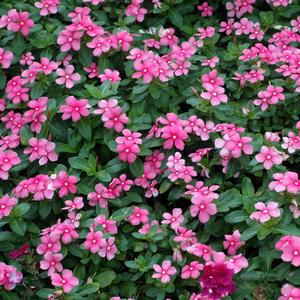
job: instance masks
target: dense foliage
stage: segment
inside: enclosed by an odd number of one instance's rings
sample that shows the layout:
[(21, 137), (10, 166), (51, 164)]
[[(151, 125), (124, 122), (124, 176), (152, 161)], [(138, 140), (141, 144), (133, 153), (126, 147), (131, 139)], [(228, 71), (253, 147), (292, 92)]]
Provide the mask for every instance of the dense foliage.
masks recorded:
[(39, 0), (4, 1), (0, 3), (0, 258), (0, 299), (48, 299), (161, 299), (200, 300), (235, 299), (241, 300), (300, 299), (300, 181), (298, 177), (300, 141), (300, 109), (298, 97), (300, 90), (300, 3), (296, 0), (238, 0), (232, 1), (164, 0)]

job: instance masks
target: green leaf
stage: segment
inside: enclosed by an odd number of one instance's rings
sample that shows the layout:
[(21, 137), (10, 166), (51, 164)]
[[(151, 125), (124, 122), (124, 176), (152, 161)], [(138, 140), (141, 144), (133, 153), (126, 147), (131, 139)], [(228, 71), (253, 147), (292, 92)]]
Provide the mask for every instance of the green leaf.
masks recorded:
[(31, 90), (30, 95), (32, 99), (36, 99), (40, 97), (40, 95), (41, 97), (44, 91), (44, 87), (46, 85), (42, 82), (36, 82)]
[(5, 87), (6, 83), (6, 77), (2, 69), (0, 69), (0, 89), (3, 89)]
[(44, 200), (40, 202), (39, 209), (39, 213), (43, 219), (47, 218), (50, 213), (52, 209), (52, 203), (49, 201)]
[(55, 35), (44, 30), (40, 30), (40, 31), (31, 35), (30, 36), (29, 40), (30, 40), (31, 45), (37, 48), (44, 48), (48, 47), (53, 44), (55, 44)]
[(26, 223), (20, 218), (15, 217), (9, 221), (9, 224), (12, 230), (18, 235), (23, 236), (25, 234), (26, 228)]
[(287, 280), (293, 284), (296, 285), (300, 285), (300, 270), (294, 270), (290, 272), (287, 276)]
[(88, 67), (92, 64), (93, 60), (92, 52), (90, 48), (88, 48), (83, 42), (82, 44), (78, 54), (78, 58), (80, 62), (84, 67)]
[(244, 177), (242, 181), (242, 194), (248, 196), (253, 196), (255, 191), (252, 183), (251, 179), (247, 177)]
[(14, 216), (18, 217), (24, 215), (30, 208), (30, 204), (26, 203), (22, 203), (18, 205), (14, 208)]
[(89, 140), (91, 140), (92, 134), (92, 130), (89, 122), (88, 119), (85, 119), (81, 118), (78, 123), (78, 130), (81, 136), (86, 139)]
[(0, 242), (4, 241), (8, 241), (13, 237), (13, 233), (9, 231), (1, 231), (0, 234)]
[(143, 161), (142, 163), (141, 159), (137, 158), (132, 164), (129, 164), (129, 169), (133, 176), (138, 177), (142, 176), (144, 172)]
[(97, 275), (94, 279), (99, 285), (100, 290), (102, 288), (104, 288), (110, 286), (113, 281), (116, 277), (116, 273), (113, 271), (105, 271)]
[(10, 291), (1, 291), (2, 300), (20, 300), (20, 299), (14, 292)]
[(125, 207), (127, 208), (122, 208), (116, 211), (111, 215), (110, 219), (114, 220), (115, 221), (119, 221), (123, 220), (132, 214), (132, 208), (130, 207)]
[(89, 283), (84, 285), (78, 290), (78, 294), (82, 296), (85, 296), (90, 294), (95, 293), (99, 290), (100, 286), (99, 283), (95, 282), (91, 282), (93, 283)]
[(160, 88), (159, 90), (158, 86), (154, 85), (156, 84), (152, 82), (149, 87), (149, 90), (151, 95), (154, 99), (158, 99), (160, 96)]
[(242, 222), (248, 218), (248, 215), (242, 210), (237, 210), (230, 213), (225, 216), (225, 221), (228, 223), (238, 223)]
[(26, 145), (27, 147), (30, 138), (33, 137), (32, 131), (28, 125), (26, 125), (22, 127), (20, 131), (21, 143), (22, 145)]
[(233, 188), (233, 189), (226, 190), (224, 193), (220, 194), (219, 199), (217, 200), (218, 206), (218, 211), (222, 212), (226, 212), (230, 210), (230, 208), (234, 208), (240, 206), (242, 203), (242, 197), (240, 193), (237, 189)]
[(111, 180), (111, 176), (107, 171), (103, 170), (99, 170), (96, 174), (95, 176), (100, 180), (106, 182), (112, 181)]
[(102, 95), (100, 90), (98, 90), (100, 89), (92, 85), (88, 84), (86, 84), (85, 87), (92, 97), (96, 98), (97, 99), (101, 99), (101, 95)]
[(182, 13), (181, 13), (177, 10), (173, 9), (175, 8), (170, 8), (169, 11), (168, 15), (170, 20), (172, 24), (178, 27), (181, 27), (183, 23), (183, 18)]
[(48, 299), (48, 296), (52, 294), (53, 294), (54, 290), (54, 289), (47, 288), (43, 288), (39, 290), (38, 290), (36, 294), (39, 297), (43, 299)]
[(272, 231), (274, 233), (278, 233), (286, 235), (293, 235), (300, 236), (300, 229), (298, 228), (293, 224), (279, 224), (275, 226)]
[(75, 169), (81, 170), (86, 172), (90, 172), (93, 170), (89, 167), (88, 162), (89, 161), (85, 159), (80, 157), (71, 157), (68, 161), (71, 167)]
[(257, 227), (253, 226), (249, 228), (244, 231), (241, 235), (241, 239), (245, 241), (249, 240), (250, 239), (256, 235), (257, 233)]
[(101, 94), (101, 98), (106, 98), (106, 97), (111, 95), (110, 91), (109, 91), (111, 87), (111, 82), (108, 80), (106, 81), (105, 82), (101, 84), (100, 89)]

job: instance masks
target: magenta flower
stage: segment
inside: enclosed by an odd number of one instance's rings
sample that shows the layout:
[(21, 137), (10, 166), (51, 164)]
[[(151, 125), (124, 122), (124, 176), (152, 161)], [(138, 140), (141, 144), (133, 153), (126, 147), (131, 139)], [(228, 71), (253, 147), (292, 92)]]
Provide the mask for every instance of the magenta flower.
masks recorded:
[(56, 83), (60, 85), (61, 85), (65, 84), (67, 88), (71, 88), (73, 87), (75, 83), (73, 83), (81, 80), (81, 77), (79, 73), (74, 73), (74, 66), (72, 65), (67, 65), (65, 68), (65, 69), (58, 68), (56, 72), (59, 77), (55, 80)]
[(251, 219), (258, 221), (261, 223), (264, 223), (268, 221), (272, 218), (276, 218), (280, 216), (280, 210), (278, 207), (278, 203), (271, 201), (266, 204), (262, 202), (257, 202), (255, 205), (255, 209), (256, 207), (257, 211), (252, 213), (250, 216)]
[(176, 268), (173, 266), (172, 266), (170, 261), (168, 260), (164, 260), (161, 266), (157, 264), (155, 264), (154, 263), (153, 268), (156, 273), (153, 274), (151, 278), (160, 279), (163, 284), (165, 284), (171, 281), (171, 276), (175, 274), (176, 274)]
[(66, 104), (61, 106), (59, 111), (63, 113), (62, 118), (64, 120), (68, 120), (66, 119), (72, 118), (72, 121), (75, 122), (79, 121), (81, 117), (87, 117), (89, 114), (89, 110), (90, 106), (87, 99), (81, 99), (77, 100), (74, 96), (70, 96), (66, 98)]
[(70, 292), (73, 288), (79, 284), (79, 281), (77, 277), (73, 276), (72, 270), (64, 269), (61, 275), (56, 273), (52, 273), (51, 276), (51, 281), (54, 286), (57, 286), (62, 287), (64, 292), (66, 293)]

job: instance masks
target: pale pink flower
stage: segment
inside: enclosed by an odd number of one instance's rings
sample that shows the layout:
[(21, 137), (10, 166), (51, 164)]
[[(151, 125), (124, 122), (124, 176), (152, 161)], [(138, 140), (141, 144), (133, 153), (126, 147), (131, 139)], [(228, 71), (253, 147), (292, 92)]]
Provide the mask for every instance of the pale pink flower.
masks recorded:
[(116, 83), (120, 81), (121, 79), (119, 75), (121, 74), (116, 70), (106, 69), (104, 69), (104, 74), (99, 75), (99, 79), (100, 78), (102, 83), (106, 81), (110, 81), (112, 83)]

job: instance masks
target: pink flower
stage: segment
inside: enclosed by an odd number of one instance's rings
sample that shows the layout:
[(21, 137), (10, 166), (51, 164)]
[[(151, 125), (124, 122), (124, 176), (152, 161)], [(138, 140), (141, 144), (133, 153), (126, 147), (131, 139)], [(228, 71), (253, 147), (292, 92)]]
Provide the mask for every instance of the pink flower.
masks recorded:
[(34, 137), (29, 139), (29, 146), (31, 147), (24, 149), (24, 154), (30, 154), (29, 161), (33, 161), (39, 159), (39, 165), (44, 165), (48, 162), (48, 158), (51, 161), (56, 161), (58, 160), (58, 156), (55, 151), (55, 144), (44, 139), (43, 138), (38, 140), (38, 139)]
[(58, 7), (60, 4), (59, 0), (40, 0), (40, 2), (36, 2), (34, 3), (35, 7), (39, 8), (40, 10), (40, 14), (41, 16), (45, 16), (49, 14), (56, 14), (57, 12)]
[(257, 202), (255, 205), (255, 209), (256, 207), (257, 211), (251, 214), (250, 217), (252, 219), (261, 222), (259, 223), (264, 223), (268, 221), (272, 218), (276, 218), (280, 216), (280, 210), (278, 207), (278, 203), (271, 201), (266, 204), (262, 202)]
[(105, 241), (105, 245), (101, 246), (100, 250), (98, 252), (99, 256), (108, 258), (106, 259), (108, 260), (112, 260), (117, 252), (117, 248), (114, 243), (115, 242), (115, 238), (114, 237), (110, 237), (106, 240)]
[(87, 76), (90, 78), (98, 77), (99, 76), (98, 72), (99, 74), (98, 65), (97, 67), (96, 63), (92, 63), (89, 67), (84, 67), (83, 69), (90, 74)]
[(75, 51), (79, 51), (80, 49), (80, 42), (82, 35), (83, 37), (83, 32), (81, 31), (75, 31), (67, 30), (63, 30), (59, 35), (57, 39), (57, 42), (60, 46), (61, 44), (61, 51), (64, 52), (68, 51), (68, 50), (72, 49)]
[(142, 223), (144, 224), (148, 222), (149, 218), (148, 217), (149, 213), (147, 209), (139, 208), (140, 207), (135, 207), (133, 208), (133, 212), (128, 218), (128, 219), (132, 225), (136, 226)]
[(238, 249), (244, 245), (246, 243), (240, 240), (240, 234), (239, 230), (235, 230), (232, 235), (225, 235), (225, 241), (223, 241), (223, 248), (227, 250), (229, 255), (235, 255)]
[(72, 65), (67, 65), (65, 68), (65, 69), (58, 68), (56, 72), (59, 77), (55, 80), (56, 83), (60, 85), (61, 85), (65, 84), (67, 88), (71, 88), (74, 86), (74, 82), (80, 81), (81, 79), (81, 77), (79, 73), (74, 73), (74, 66)]
[(170, 224), (171, 228), (175, 230), (184, 222), (184, 217), (182, 214), (182, 210), (179, 208), (174, 208), (172, 212), (172, 214), (168, 213), (165, 213), (163, 214), (164, 220), (160, 223), (165, 224)]
[(235, 30), (236, 28), (235, 34), (237, 35), (246, 34), (248, 35), (252, 29), (253, 27), (253, 22), (248, 20), (247, 18), (242, 18), (239, 22), (235, 22), (234, 25)]
[(210, 101), (211, 105), (216, 106), (220, 104), (221, 103), (227, 103), (228, 99), (227, 95), (225, 95), (225, 89), (220, 86), (214, 86), (210, 84), (205, 85), (205, 89), (208, 91), (201, 93), (201, 97), (205, 99)]
[(210, 58), (212, 59), (208, 59), (202, 60), (204, 61), (200, 64), (203, 66), (208, 66), (212, 68), (214, 68), (219, 61), (219, 59), (216, 55), (215, 57)]
[(112, 83), (116, 83), (120, 81), (121, 79), (119, 75), (121, 74), (118, 71), (109, 69), (104, 69), (104, 74), (99, 75), (99, 79), (100, 78), (102, 83), (108, 80), (109, 81)]
[(19, 62), (22, 65), (28, 65), (28, 66), (32, 64), (32, 63), (35, 58), (32, 54), (31, 52), (26, 52), (28, 53), (24, 53), (21, 58)]
[(203, 265), (201, 264), (197, 261), (193, 261), (188, 265), (184, 266), (181, 272), (181, 278), (184, 279), (190, 279), (188, 278), (196, 279), (199, 277), (200, 273), (203, 269)]
[(8, 150), (5, 152), (1, 150), (0, 151), (0, 178), (4, 180), (7, 180), (8, 178), (8, 171), (15, 165), (21, 164), (20, 163), (21, 161), (16, 152), (12, 151), (13, 150)]
[(168, 260), (164, 260), (161, 266), (157, 264), (155, 264), (154, 263), (153, 268), (156, 273), (153, 274), (151, 278), (160, 279), (163, 284), (165, 284), (171, 281), (171, 276), (175, 274), (176, 274), (176, 268), (173, 266), (172, 266), (170, 261)]
[(299, 134), (297, 137), (296, 134), (293, 132), (289, 132), (288, 135), (288, 137), (283, 137), (283, 141), (284, 143), (280, 146), (284, 149), (287, 149), (288, 151), (288, 153), (294, 153), (298, 150), (300, 150), (300, 138)]
[(2, 219), (10, 214), (11, 210), (17, 205), (18, 201), (16, 198), (10, 197), (7, 195), (5, 195), (0, 198), (0, 219)]
[(217, 208), (215, 204), (209, 199), (204, 199), (193, 197), (192, 200), (192, 204), (194, 205), (191, 205), (190, 210), (191, 216), (194, 217), (198, 215), (198, 218), (201, 223), (207, 223), (209, 220), (209, 218), (217, 213)]
[(48, 270), (48, 275), (50, 276), (57, 271), (57, 272), (61, 272), (63, 271), (63, 267), (60, 261), (62, 261), (63, 257), (63, 255), (59, 253), (46, 252), (44, 255), (43, 260), (40, 261), (40, 268), (43, 270)]
[(8, 69), (11, 64), (11, 62), (14, 56), (12, 52), (8, 50), (6, 50), (2, 48), (0, 48), (0, 64), (1, 64), (3, 69)]
[(187, 133), (184, 130), (180, 125), (175, 125), (171, 126), (166, 126), (163, 130), (162, 136), (161, 137), (166, 140), (163, 145), (164, 149), (171, 149), (175, 146), (178, 150), (183, 150), (185, 145), (184, 142), (188, 137)]
[(77, 191), (76, 184), (78, 181), (78, 179), (74, 176), (73, 175), (69, 176), (67, 175), (66, 171), (60, 171), (57, 176), (55, 180), (54, 178), (53, 185), (55, 189), (59, 189), (59, 197), (62, 198), (63, 196), (67, 196), (70, 192), (71, 193), (75, 194)]
[(106, 242), (101, 231), (94, 232), (90, 231), (86, 236), (86, 239), (83, 245), (85, 249), (86, 249), (93, 253), (97, 253), (100, 249), (100, 248), (105, 246), (106, 244)]
[(75, 197), (72, 202), (72, 200), (67, 200), (65, 201), (66, 207), (65, 207), (61, 209), (68, 210), (69, 212), (75, 210), (79, 210), (84, 207), (83, 198), (81, 197)]
[(22, 273), (17, 271), (16, 267), (11, 265), (6, 265), (5, 263), (1, 262), (0, 262), (0, 285), (3, 285), (4, 289), (7, 290), (11, 290), (15, 288), (15, 286), (21, 282), (23, 278), (23, 274)]
[(210, 6), (209, 5), (207, 2), (203, 2), (202, 5), (198, 5), (197, 8), (201, 13), (202, 18), (203, 17), (212, 16), (213, 12), (213, 8)]
[(52, 273), (51, 276), (51, 281), (54, 286), (57, 286), (62, 287), (64, 292), (66, 293), (70, 292), (73, 288), (79, 284), (79, 281), (77, 277), (73, 276), (72, 270), (64, 269), (61, 275), (56, 273)]
[(107, 39), (108, 38), (100, 37), (96, 36), (91, 42), (87, 43), (87, 47), (88, 47), (95, 50), (93, 50), (93, 55), (97, 57), (102, 55), (104, 53), (109, 51), (110, 49), (110, 45)]
[(95, 224), (103, 226), (102, 227), (102, 229), (104, 233), (108, 233), (115, 234), (118, 232), (118, 227), (117, 229), (116, 221), (111, 220), (107, 219), (106, 218), (104, 215), (100, 215), (95, 218)]
[(241, 137), (239, 133), (237, 132), (236, 132), (232, 134), (225, 134), (222, 139), (219, 138), (215, 140), (215, 144), (216, 148), (221, 148), (223, 149), (219, 152), (222, 157), (230, 155), (235, 158), (239, 158), (242, 154), (243, 151), (246, 155), (251, 155), (253, 152), (253, 148), (251, 144), (252, 138), (248, 137)]
[(233, 269), (233, 270), (235, 274), (241, 271), (241, 269), (247, 268), (248, 266), (248, 262), (246, 258), (241, 255), (243, 254), (240, 254), (233, 256), (228, 259), (228, 261), (226, 261), (226, 264), (228, 268)]
[(259, 163), (263, 163), (264, 168), (268, 170), (271, 169), (274, 164), (276, 165), (280, 165), (282, 163), (283, 159), (282, 155), (278, 151), (274, 146), (270, 147), (262, 146), (262, 147), (259, 154), (256, 155), (255, 158)]
[(290, 238), (290, 242), (285, 244), (280, 250), (282, 253), (281, 257), (283, 261), (287, 262), (291, 262), (292, 265), (297, 267), (300, 266), (300, 238), (296, 236), (291, 236)]
[(296, 199), (295, 201), (293, 198), (292, 203), (289, 207), (289, 208), (293, 215), (293, 218), (296, 219), (300, 217), (300, 209), (298, 207), (298, 202), (297, 204)]
[(55, 253), (59, 252), (61, 248), (61, 244), (57, 235), (56, 236), (52, 235), (43, 235), (41, 238), (41, 243), (37, 246), (36, 250), (39, 255), (42, 255), (49, 252), (54, 253)]
[(158, 70), (157, 66), (152, 59), (148, 58), (148, 59), (143, 61), (139, 60), (136, 60), (133, 65), (135, 70), (137, 71), (132, 76), (132, 77), (137, 79), (141, 77), (143, 77), (143, 79), (144, 83), (148, 84), (149, 83), (153, 80), (153, 77), (157, 77), (159, 73), (158, 74)]
[(73, 123), (79, 121), (81, 117), (87, 117), (89, 114), (89, 110), (90, 106), (87, 99), (81, 99), (77, 100), (74, 96), (70, 96), (66, 98), (66, 105), (61, 105), (60, 110), (63, 113), (62, 118), (64, 120), (71, 118), (72, 118)]
[(295, 300), (300, 299), (300, 289), (293, 286), (289, 284), (285, 284), (281, 289), (281, 296), (277, 299), (280, 300)]
[(222, 21), (220, 24), (221, 29), (220, 27), (219, 33), (220, 32), (224, 32), (227, 34), (225, 35), (230, 35), (232, 32), (234, 28), (233, 23), (234, 25), (234, 19), (228, 19), (227, 22)]

